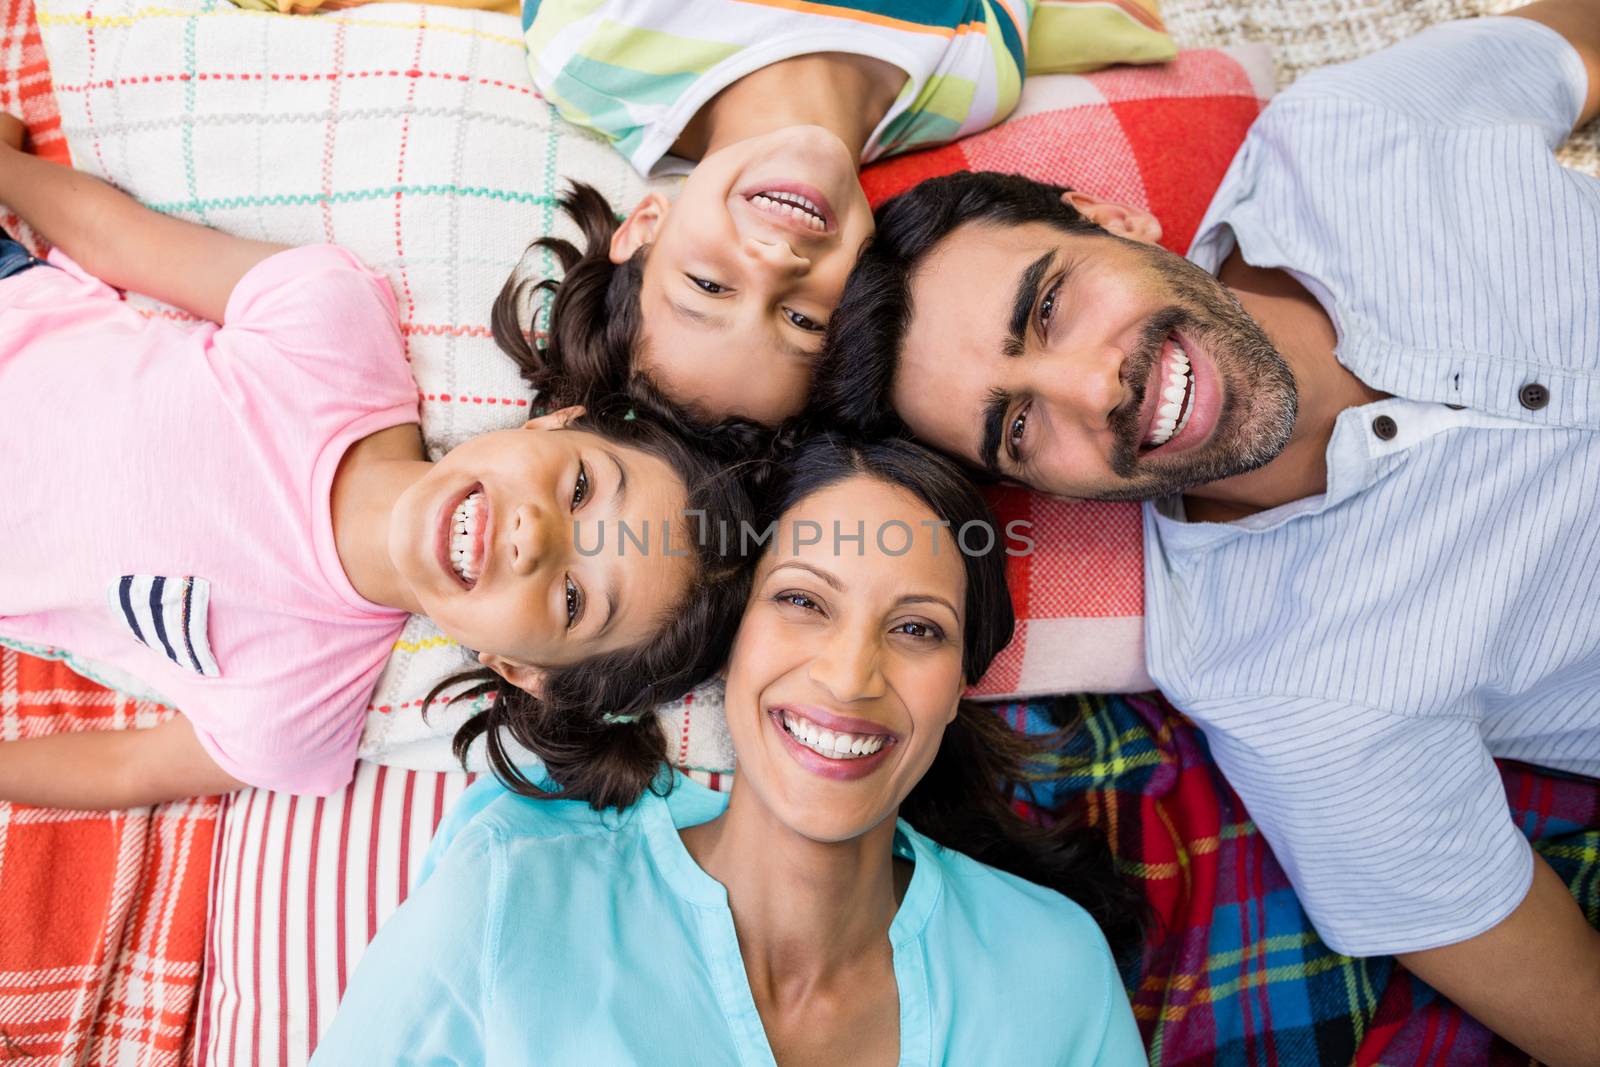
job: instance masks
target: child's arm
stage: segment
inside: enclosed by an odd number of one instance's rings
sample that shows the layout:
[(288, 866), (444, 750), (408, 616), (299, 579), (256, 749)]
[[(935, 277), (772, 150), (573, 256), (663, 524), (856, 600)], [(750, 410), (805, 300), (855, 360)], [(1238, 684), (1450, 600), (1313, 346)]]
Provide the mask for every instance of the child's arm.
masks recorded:
[(15, 117), (0, 114), (0, 202), (8, 205), (54, 246), (58, 246), (94, 276), (116, 288), (133, 290), (220, 323), (231, 292), (241, 277), (264, 258), (283, 250), (285, 246), (235, 237), (147, 209), (123, 193), (98, 179), (24, 153), (21, 149), (23, 126)]
[(231, 792), (247, 785), (224, 772), (203, 749), (187, 719), (179, 715), (158, 726), (146, 729), (87, 731), (0, 743), (0, 800), (49, 807), (88, 810), (124, 809), (188, 798)]

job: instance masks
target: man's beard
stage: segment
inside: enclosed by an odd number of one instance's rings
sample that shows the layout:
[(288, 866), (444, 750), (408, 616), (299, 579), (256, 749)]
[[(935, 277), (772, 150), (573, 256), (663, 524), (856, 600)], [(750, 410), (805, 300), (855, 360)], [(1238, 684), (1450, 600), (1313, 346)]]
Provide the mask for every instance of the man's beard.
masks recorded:
[[(1112, 470), (1126, 481), (1122, 487), (1095, 494), (1101, 500), (1141, 500), (1161, 497), (1255, 470), (1277, 457), (1289, 441), (1297, 413), (1297, 394), (1292, 372), (1265, 333), (1224, 285), (1195, 265), (1165, 250), (1139, 245), (1141, 253), (1172, 295), (1175, 302), (1151, 316), (1122, 371), (1131, 398), (1111, 415), (1110, 424), (1117, 440), (1110, 458)], [(1144, 457), (1140, 450), (1144, 428), (1141, 421), (1147, 384), (1165, 341), (1176, 330), (1210, 354), (1222, 383), (1223, 403), (1209, 441), (1169, 460), (1158, 454)]]

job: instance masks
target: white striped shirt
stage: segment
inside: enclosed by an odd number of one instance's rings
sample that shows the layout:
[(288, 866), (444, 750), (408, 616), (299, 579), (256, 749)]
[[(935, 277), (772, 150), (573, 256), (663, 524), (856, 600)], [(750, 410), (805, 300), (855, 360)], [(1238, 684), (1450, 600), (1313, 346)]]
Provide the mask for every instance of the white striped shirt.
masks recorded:
[(1230, 524), (1183, 523), (1176, 501), (1146, 506), (1147, 645), (1152, 678), (1207, 733), (1215, 756), (1278, 855), (1324, 940), (1353, 956), (1421, 950), (1462, 941), (1494, 926), (1522, 901), (1531, 879), (1532, 852), (1511, 818), (1492, 756), (1600, 776), (1600, 182), (1559, 167), (1552, 153), (1577, 118), (1587, 83), (1578, 54), (1554, 31), (1525, 19), (1495, 18), (1435, 27), (1383, 53), (1308, 76), (1279, 96), (1253, 128), (1202, 224), (1191, 258), (1214, 272), (1236, 242), (1250, 265), (1288, 269), (1323, 304), (1338, 328), (1338, 359), (1364, 381), (1394, 398), (1343, 411), (1329, 443), (1327, 492)]

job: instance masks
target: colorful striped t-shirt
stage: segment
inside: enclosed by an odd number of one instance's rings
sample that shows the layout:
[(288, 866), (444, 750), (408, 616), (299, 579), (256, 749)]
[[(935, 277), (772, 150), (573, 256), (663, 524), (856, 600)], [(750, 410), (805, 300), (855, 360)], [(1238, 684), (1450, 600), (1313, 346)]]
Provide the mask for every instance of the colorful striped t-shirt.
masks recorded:
[(997, 124), (1017, 105), (1026, 66), (1026, 42), (1036, 0), (684, 0), (524, 0), (523, 20), (534, 82), (566, 119), (609, 137), (642, 175), (650, 176), (693, 117), (714, 95), (744, 76), (779, 61), (825, 51), (861, 55), (892, 63), (907, 73), (906, 85), (866, 143), (862, 161), (944, 143)]

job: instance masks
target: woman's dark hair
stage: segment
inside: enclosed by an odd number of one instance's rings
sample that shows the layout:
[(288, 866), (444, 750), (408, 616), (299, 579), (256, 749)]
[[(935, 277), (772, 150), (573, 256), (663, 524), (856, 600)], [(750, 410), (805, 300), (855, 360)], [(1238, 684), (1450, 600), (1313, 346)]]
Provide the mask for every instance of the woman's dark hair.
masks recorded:
[(635, 397), (600, 400), (569, 425), (662, 459), (687, 486), (683, 538), (693, 572), (683, 601), (673, 605), (654, 636), (640, 644), (546, 672), (539, 696), (514, 686), (489, 669), (464, 672), (442, 682), (428, 695), (425, 708), (445, 689), (454, 690), (449, 701), (488, 697), (487, 708), (464, 722), (454, 737), (453, 752), (464, 764), (469, 746), (483, 734), (489, 766), (510, 790), (538, 798), (551, 794), (521, 772), (507, 737), (536, 755), (564, 797), (586, 800), (596, 808), (622, 807), (634, 802), (666, 758), (666, 744), (653, 710), (657, 704), (677, 699), (711, 676), (724, 663), (748, 593), (751, 570), (738, 555), (740, 538), (711, 537), (708, 531), (739, 530), (753, 519), (747, 469), (729, 468), (687, 443), (686, 429), (671, 414)]
[[(528, 248), (552, 252), (562, 268), (562, 278), (536, 279), (520, 268), (507, 279), (491, 310), (491, 330), (497, 345), (518, 364), (524, 381), (539, 391), (541, 404), (553, 409), (621, 396), (669, 414), (675, 424), (688, 430), (701, 449), (730, 462), (765, 449), (773, 431), (751, 420), (739, 418), (715, 419), (668, 399), (634, 361), (642, 330), (640, 294), (649, 245), (643, 246), (621, 265), (610, 261), (610, 242), (620, 223), (608, 200), (591, 185), (572, 181), (557, 202), (582, 233), (583, 250), (563, 238), (548, 236), (534, 240)], [(532, 310), (544, 299), (550, 300), (547, 331), (542, 347), (531, 322)]]
[[(1115, 949), (1127, 947), (1139, 938), (1144, 910), (1143, 898), (1117, 874), (1106, 839), (1098, 829), (1085, 825), (1079, 813), (1050, 812), (1039, 791), (1048, 752), (1063, 741), (1073, 722), (1039, 738), (1016, 731), (991, 708), (963, 699), (930, 768), (901, 804), (900, 816), (937, 843), (1069, 896), (1093, 916)], [(983, 497), (956, 464), (902, 437), (862, 444), (826, 434), (805, 443), (785, 463), (786, 474), (769, 507), (779, 516), (806, 498), (855, 475), (866, 475), (905, 489), (922, 501), (953, 534), (975, 523), (987, 524), (993, 538), (962, 538), (960, 552), (967, 573), (962, 667), (967, 684), (975, 684), (1013, 636), (1014, 615), (1005, 574), (1005, 539)], [(1020, 802), (1048, 818), (1026, 818), (1013, 806)], [(971, 551), (976, 539), (988, 544), (987, 552)]]

